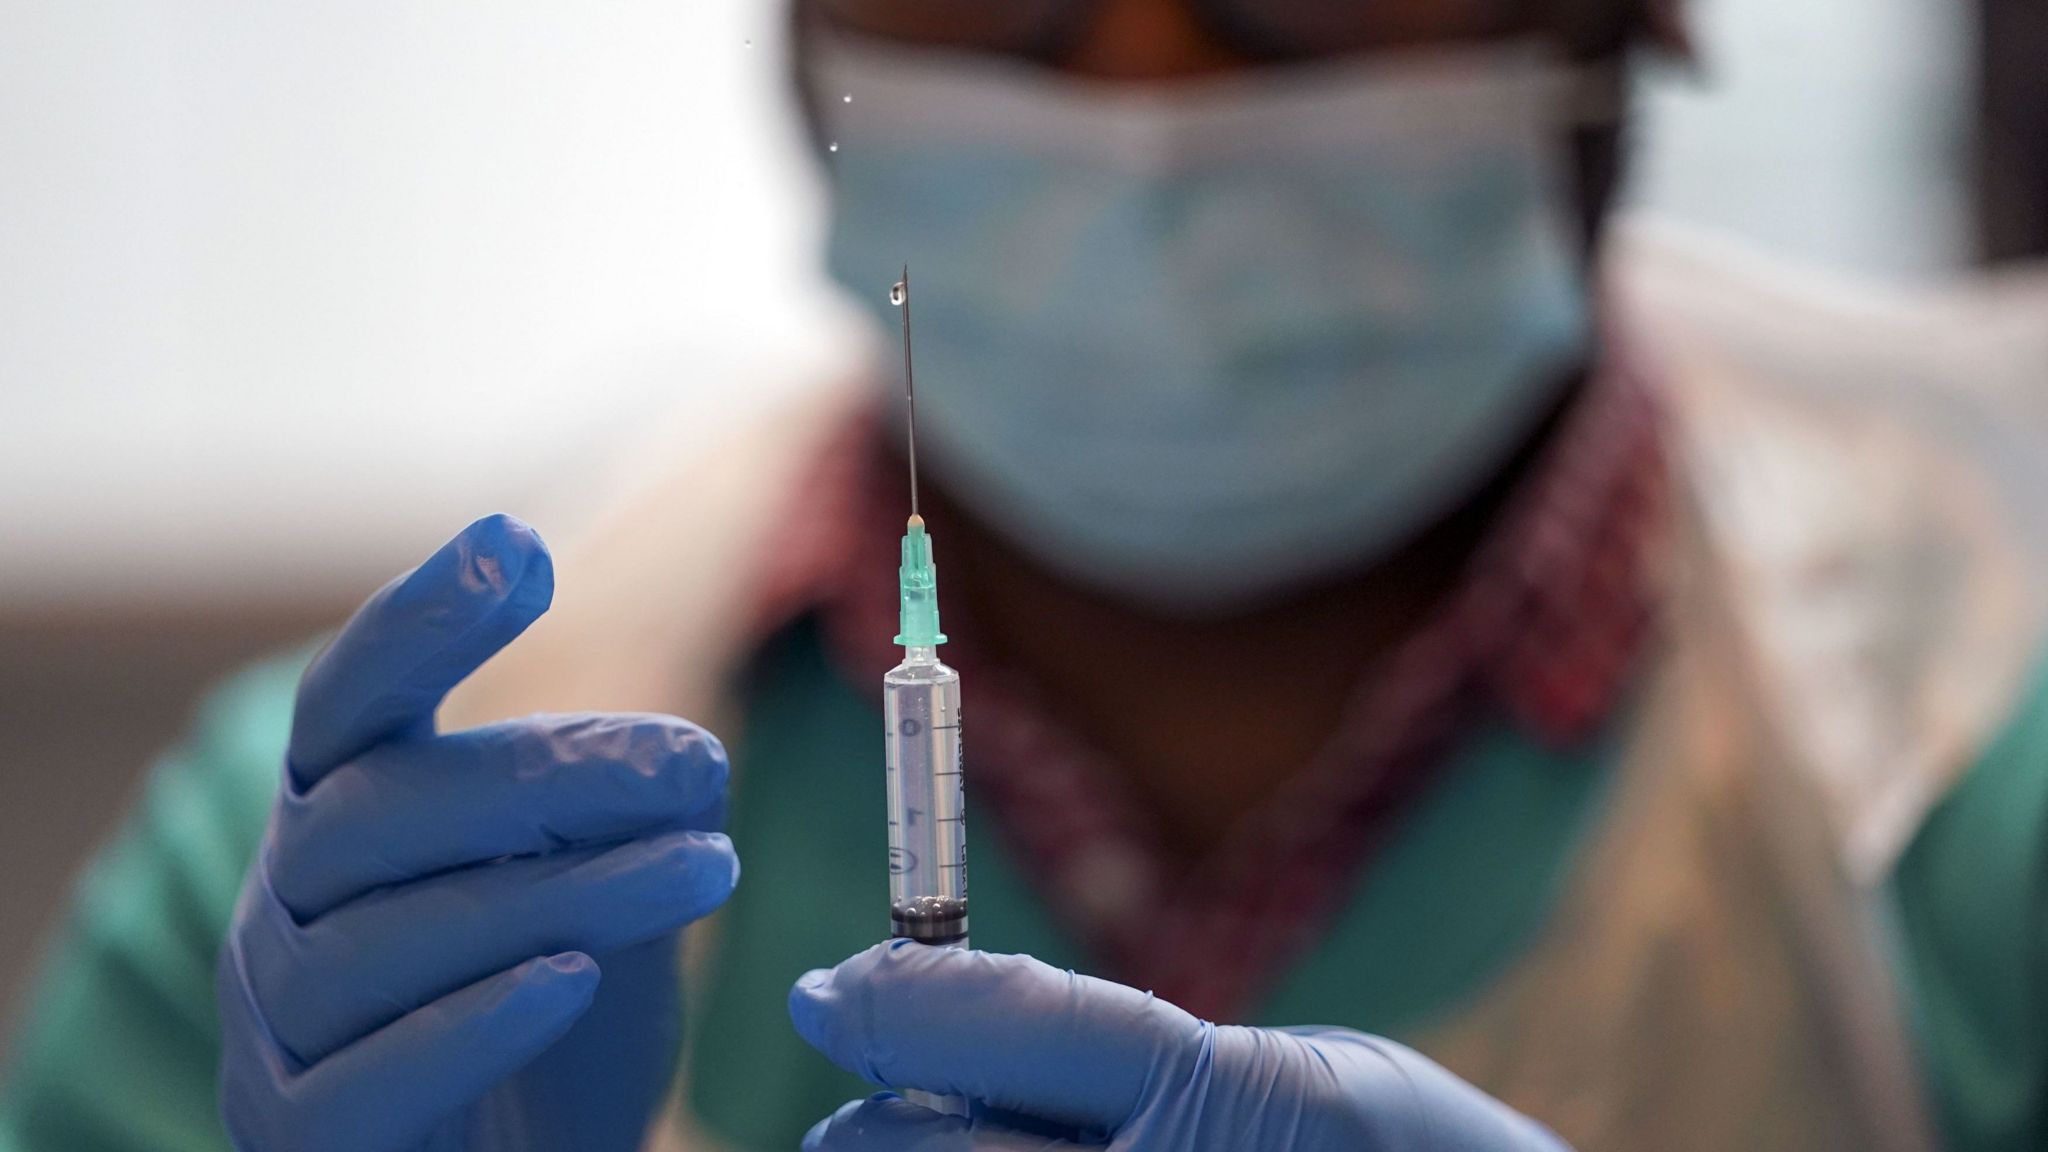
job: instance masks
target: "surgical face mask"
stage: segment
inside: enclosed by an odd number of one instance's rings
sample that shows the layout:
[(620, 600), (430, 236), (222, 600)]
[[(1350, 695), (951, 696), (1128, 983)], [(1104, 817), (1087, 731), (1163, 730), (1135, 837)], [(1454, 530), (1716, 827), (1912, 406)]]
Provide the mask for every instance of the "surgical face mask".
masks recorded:
[(1571, 219), (1553, 162), (1565, 139), (1559, 75), (1530, 47), (1319, 67), (1154, 88), (1090, 84), (1027, 66), (821, 36), (811, 78), (827, 111), (833, 175), (831, 271), (890, 326), (898, 321), (886, 291), (907, 261), (915, 289), (920, 454), (958, 500), (1045, 565), (1077, 581), (1171, 612), (1209, 614), (1238, 610), (1380, 558), (1468, 496), (1519, 446), (1586, 351), (1589, 324)]

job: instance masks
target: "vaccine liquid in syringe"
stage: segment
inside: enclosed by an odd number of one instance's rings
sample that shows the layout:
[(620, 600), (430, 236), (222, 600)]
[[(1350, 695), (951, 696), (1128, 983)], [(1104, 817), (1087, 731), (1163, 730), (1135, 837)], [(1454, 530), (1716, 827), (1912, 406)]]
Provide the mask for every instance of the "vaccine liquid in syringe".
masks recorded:
[(910, 647), (905, 662), (890, 672), (884, 680), (892, 935), (935, 945), (966, 945), (968, 936), (968, 895), (959, 675), (937, 659), (934, 647)]

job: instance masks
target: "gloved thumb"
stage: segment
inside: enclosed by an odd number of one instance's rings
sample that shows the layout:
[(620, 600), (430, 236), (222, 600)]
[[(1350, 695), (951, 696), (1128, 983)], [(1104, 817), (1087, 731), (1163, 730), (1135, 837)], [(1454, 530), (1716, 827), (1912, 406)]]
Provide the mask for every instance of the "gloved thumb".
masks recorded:
[(882, 1086), (972, 1097), (994, 1107), (1085, 1130), (1115, 1131), (1139, 1109), (1150, 1085), (1184, 1083), (1205, 1050), (1214, 1029), (1173, 1005), (1134, 989), (1052, 968), (1032, 958), (930, 947), (899, 939), (870, 949), (828, 970), (814, 970), (798, 980), (788, 999), (793, 1022), (802, 1037), (839, 1065)]

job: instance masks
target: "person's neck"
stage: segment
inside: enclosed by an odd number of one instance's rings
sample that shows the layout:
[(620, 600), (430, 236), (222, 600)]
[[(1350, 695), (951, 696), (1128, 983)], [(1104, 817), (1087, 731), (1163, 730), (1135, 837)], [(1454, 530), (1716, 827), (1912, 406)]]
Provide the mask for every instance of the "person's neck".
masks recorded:
[(933, 503), (951, 535), (948, 598), (962, 603), (977, 629), (976, 642), (993, 659), (1024, 672), (1063, 719), (1109, 756), (1156, 815), (1172, 849), (1192, 859), (1216, 843), (1242, 813), (1255, 806), (1314, 755), (1334, 732), (1352, 689), (1366, 669), (1403, 639), (1451, 587), (1584, 388), (1574, 383), (1508, 462), (1471, 497), (1385, 558), (1367, 568), (1254, 612), (1222, 620), (1165, 617), (1074, 584), (1053, 574), (940, 496)]

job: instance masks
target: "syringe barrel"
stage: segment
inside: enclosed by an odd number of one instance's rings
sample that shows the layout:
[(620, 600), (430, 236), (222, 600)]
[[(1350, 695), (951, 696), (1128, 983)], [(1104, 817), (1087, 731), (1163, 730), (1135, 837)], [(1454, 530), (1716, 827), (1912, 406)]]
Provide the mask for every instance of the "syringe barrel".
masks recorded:
[(911, 647), (904, 662), (885, 676), (884, 696), (892, 934), (929, 944), (965, 946), (968, 935), (968, 893), (959, 675), (937, 660), (933, 647)]

